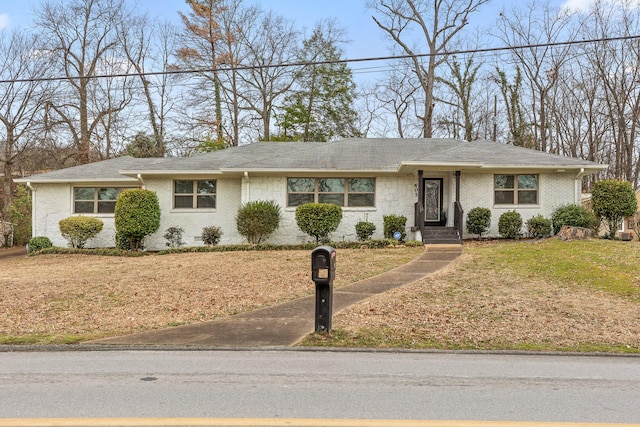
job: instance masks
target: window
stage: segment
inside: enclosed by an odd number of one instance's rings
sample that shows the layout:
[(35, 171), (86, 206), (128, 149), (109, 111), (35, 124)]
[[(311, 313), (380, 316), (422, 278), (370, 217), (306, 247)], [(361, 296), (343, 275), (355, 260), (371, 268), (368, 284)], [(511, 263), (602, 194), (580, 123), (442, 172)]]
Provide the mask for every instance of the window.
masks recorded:
[(495, 204), (513, 204), (517, 205), (538, 204), (538, 175), (494, 175), (494, 196)]
[(174, 183), (174, 208), (181, 209), (212, 209), (216, 208), (216, 180), (176, 180)]
[(116, 200), (121, 191), (125, 189), (134, 187), (76, 187), (73, 189), (74, 199), (74, 213), (79, 214), (110, 214), (114, 213)]
[(288, 178), (287, 183), (288, 197), (287, 202), (288, 206), (298, 206), (309, 202), (330, 203), (343, 207), (370, 207), (374, 206), (375, 184), (375, 178)]

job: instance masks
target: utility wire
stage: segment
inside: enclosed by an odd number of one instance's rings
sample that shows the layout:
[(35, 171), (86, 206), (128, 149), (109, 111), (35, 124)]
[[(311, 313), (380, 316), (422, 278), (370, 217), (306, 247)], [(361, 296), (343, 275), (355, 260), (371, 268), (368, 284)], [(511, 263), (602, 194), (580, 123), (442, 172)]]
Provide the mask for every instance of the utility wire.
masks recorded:
[(263, 65), (244, 65), (230, 66), (223, 64), (215, 69), (192, 69), (133, 73), (105, 74), (81, 77), (74, 76), (45, 77), (21, 79), (0, 80), (0, 84), (15, 83), (63, 81), (86, 79), (119, 78), (166, 75), (176, 75), (197, 74), (218, 71), (222, 72), (291, 67), (302, 67), (314, 65), (324, 65), (384, 61), (414, 58), (423, 58), (433, 56), (458, 55), (500, 52), (507, 51), (548, 47), (588, 44), (603, 42), (624, 41), (640, 39), (640, 35), (627, 35), (629, 36), (610, 37), (536, 44), (471, 49), (440, 52), (433, 54), (428, 53), (397, 55), (373, 57), (305, 62), (297, 62)]

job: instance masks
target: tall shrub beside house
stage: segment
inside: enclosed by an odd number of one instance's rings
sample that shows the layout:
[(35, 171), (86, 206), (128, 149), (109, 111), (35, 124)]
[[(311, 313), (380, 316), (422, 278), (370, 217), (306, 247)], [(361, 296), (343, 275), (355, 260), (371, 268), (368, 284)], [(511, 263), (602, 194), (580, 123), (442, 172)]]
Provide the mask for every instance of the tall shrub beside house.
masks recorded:
[(281, 213), (280, 206), (274, 201), (262, 201), (261, 200), (244, 203), (238, 210), (236, 217), (236, 224), (239, 234), (243, 236), (252, 244), (258, 244), (265, 240), (278, 229), (281, 219)]
[(637, 200), (632, 186), (629, 182), (617, 180), (603, 180), (595, 183), (591, 198), (593, 211), (598, 218), (607, 222), (609, 229), (609, 237), (613, 239), (621, 221), (625, 218), (633, 215), (637, 210)]
[(295, 215), (297, 225), (302, 231), (311, 236), (316, 238), (316, 243), (320, 242), (325, 243), (329, 241), (329, 235), (338, 228), (343, 216), (341, 207), (333, 204), (323, 203), (307, 203), (297, 207)]
[(128, 189), (122, 191), (116, 201), (114, 216), (116, 232), (116, 244), (124, 249), (128, 249), (136, 251), (140, 249), (145, 237), (157, 231), (160, 225), (160, 210), (158, 198), (155, 192), (149, 190), (139, 189)]

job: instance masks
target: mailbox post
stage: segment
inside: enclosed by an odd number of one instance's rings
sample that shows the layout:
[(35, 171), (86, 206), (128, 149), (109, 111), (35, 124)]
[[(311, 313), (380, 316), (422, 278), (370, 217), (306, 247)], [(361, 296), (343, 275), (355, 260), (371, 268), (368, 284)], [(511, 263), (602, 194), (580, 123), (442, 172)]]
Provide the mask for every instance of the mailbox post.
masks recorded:
[(312, 267), (312, 279), (315, 283), (316, 289), (315, 320), (315, 332), (331, 332), (332, 311), (333, 281), (335, 276), (336, 260), (336, 253), (335, 249), (329, 246), (320, 246), (313, 250), (311, 255)]

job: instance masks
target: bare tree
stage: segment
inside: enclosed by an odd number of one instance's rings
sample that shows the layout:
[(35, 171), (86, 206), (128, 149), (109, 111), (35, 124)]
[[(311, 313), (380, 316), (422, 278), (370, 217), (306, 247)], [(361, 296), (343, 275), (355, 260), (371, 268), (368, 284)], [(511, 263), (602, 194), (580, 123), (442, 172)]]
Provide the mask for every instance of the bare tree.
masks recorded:
[[(165, 155), (166, 149), (166, 137), (168, 117), (173, 105), (172, 94), (172, 82), (176, 80), (169, 72), (173, 68), (172, 59), (175, 52), (176, 30), (169, 22), (160, 23), (150, 20), (147, 15), (135, 17), (123, 27), (119, 31), (124, 52), (129, 62), (135, 71), (139, 79), (140, 86), (138, 87), (148, 114), (148, 125), (151, 129), (155, 146), (154, 154), (161, 157)], [(153, 76), (147, 73), (148, 69), (153, 71)]]
[(32, 147), (42, 129), (44, 107), (49, 95), (48, 91), (50, 83), (37, 80), (48, 75), (49, 66), (46, 55), (40, 54), (33, 49), (34, 43), (33, 37), (20, 32), (14, 32), (10, 34), (5, 30), (0, 30), (0, 79), (7, 81), (0, 84), (0, 161), (2, 165), (3, 181), (2, 192), (5, 198), (0, 205), (0, 222), (8, 218), (9, 207), (12, 203), (14, 166), (17, 160), (26, 150)]
[(411, 127), (409, 113), (415, 112), (417, 100), (416, 96), (419, 89), (420, 85), (415, 76), (410, 72), (410, 65), (400, 63), (393, 66), (382, 81), (379, 82), (376, 92), (376, 98), (381, 104), (381, 108), (394, 118), (395, 126), (395, 133), (398, 137), (403, 138), (412, 136), (417, 131)]
[[(74, 0), (70, 1), (50, 0), (43, 3), (36, 11), (36, 23), (40, 30), (41, 49), (50, 52), (56, 60), (57, 69), (61, 71), (65, 78), (66, 90), (60, 90), (57, 96), (50, 101), (50, 124), (64, 125), (75, 146), (77, 154), (77, 160), (81, 163), (89, 163), (92, 140), (96, 136), (97, 128), (105, 116), (118, 113), (127, 104), (123, 98), (114, 99), (114, 103), (105, 103), (103, 99), (91, 99), (91, 93), (100, 93), (100, 79), (94, 78), (100, 74), (108, 74), (118, 70), (122, 72), (118, 47), (117, 25), (126, 19), (124, 0)], [(126, 79), (111, 82), (121, 88), (126, 84)]]
[[(434, 97), (437, 69), (443, 64), (456, 36), (468, 23), (469, 16), (490, 0), (370, 0), (368, 6), (376, 12), (378, 16), (373, 17), (376, 24), (410, 57), (413, 64), (413, 71), (417, 77), (424, 95), (423, 104), (424, 108), (423, 114), (418, 117), (423, 125), (423, 137), (428, 138), (432, 137), (433, 131)], [(419, 42), (412, 39), (412, 31), (418, 32), (423, 39)], [(427, 48), (427, 53), (420, 50), (425, 44)], [(420, 55), (427, 54), (426, 60)]]
[(476, 105), (473, 101), (474, 91), (474, 86), (478, 76), (478, 72), (482, 64), (474, 64), (473, 57), (466, 58), (462, 63), (455, 57), (447, 59), (446, 63), (449, 70), (449, 76), (436, 78), (453, 94), (450, 100), (446, 100), (440, 97), (438, 99), (451, 107), (454, 111), (453, 114), (449, 114), (439, 122), (453, 127), (454, 138), (459, 139), (461, 136), (459, 130), (463, 131), (462, 138), (467, 141), (471, 141), (476, 138), (477, 132), (475, 128), (474, 112)]
[(575, 29), (571, 26), (573, 14), (567, 9), (560, 9), (552, 6), (546, 1), (542, 2), (530, 2), (524, 10), (514, 7), (508, 11), (502, 11), (497, 27), (499, 32), (498, 36), (506, 45), (513, 48), (511, 52), (515, 59), (514, 63), (522, 72), (526, 84), (530, 91), (531, 112), (534, 128), (535, 148), (542, 151), (549, 151), (551, 145), (549, 140), (552, 131), (549, 108), (552, 90), (556, 84), (566, 62), (570, 59), (571, 46), (567, 45), (559, 47), (550, 45), (561, 40), (573, 40), (575, 36)]
[[(640, 89), (638, 83), (640, 79), (640, 43), (636, 40), (622, 40), (618, 41), (604, 41), (590, 45), (586, 50), (587, 62), (583, 65), (596, 70), (601, 101), (600, 109), (600, 119), (606, 122), (608, 130), (603, 138), (612, 142), (599, 160), (610, 164), (609, 172), (613, 178), (631, 181), (636, 187), (639, 183), (640, 165), (640, 134)], [(632, 7), (610, 8), (602, 2), (595, 2), (583, 29), (587, 36), (610, 37), (621, 34), (637, 34), (640, 29), (640, 10)]]
[(238, 32), (244, 54), (243, 59), (249, 67), (239, 73), (244, 89), (238, 93), (246, 103), (249, 109), (256, 114), (261, 123), (260, 139), (267, 141), (271, 140), (271, 125), (277, 103), (291, 88), (296, 78), (298, 70), (294, 67), (282, 67), (278, 65), (297, 61), (299, 34), (292, 22), (271, 12), (265, 12), (255, 9), (252, 15), (254, 25), (247, 25), (247, 19), (243, 20), (242, 30)]

